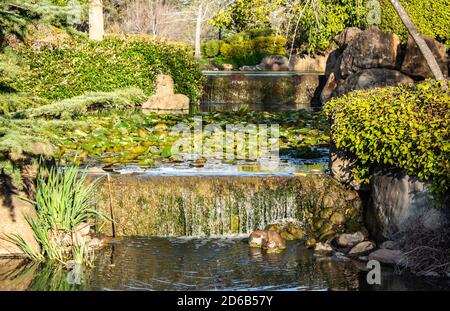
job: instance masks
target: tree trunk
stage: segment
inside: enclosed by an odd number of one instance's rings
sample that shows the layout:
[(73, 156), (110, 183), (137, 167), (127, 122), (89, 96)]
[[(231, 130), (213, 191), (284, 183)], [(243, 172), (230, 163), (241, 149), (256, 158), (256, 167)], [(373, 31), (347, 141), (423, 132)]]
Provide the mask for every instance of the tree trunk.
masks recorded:
[(203, 10), (202, 4), (200, 2), (198, 9), (196, 25), (195, 42), (195, 56), (196, 58), (200, 58), (202, 57), (201, 52), (201, 29)]
[[(420, 50), (424, 57), (435, 79), (438, 80), (445, 81), (444, 76), (436, 59), (434, 55), (426, 43), (413, 23), (405, 10), (401, 4), (399, 0), (390, 0), (391, 3), (405, 26)], [(446, 83), (444, 88), (447, 88)]]
[(102, 0), (91, 0), (89, 10), (89, 39), (99, 41), (103, 40), (104, 32), (104, 26), (103, 9)]

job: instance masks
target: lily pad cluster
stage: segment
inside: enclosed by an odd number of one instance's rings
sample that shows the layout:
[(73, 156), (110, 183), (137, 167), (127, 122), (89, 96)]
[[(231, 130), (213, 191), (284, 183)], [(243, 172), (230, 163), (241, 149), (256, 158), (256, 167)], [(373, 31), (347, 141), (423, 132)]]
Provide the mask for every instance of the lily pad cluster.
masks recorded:
[[(145, 167), (151, 167), (158, 163), (174, 163), (184, 161), (176, 154), (172, 155), (172, 146), (183, 134), (174, 135), (171, 130), (175, 125), (184, 124), (191, 128), (193, 136), (192, 145), (200, 140), (204, 143), (207, 138), (203, 133), (194, 132), (193, 128), (201, 117), (203, 128), (208, 125), (213, 124), (225, 131), (227, 126), (231, 125), (268, 124), (279, 124), (280, 136), (279, 145), (281, 154), (304, 159), (318, 158), (322, 156), (321, 147), (327, 147), (329, 138), (327, 123), (323, 115), (318, 113), (296, 112), (269, 113), (265, 112), (247, 112), (243, 113), (229, 112), (218, 112), (198, 115), (154, 114), (146, 115), (137, 112), (131, 113), (98, 116), (88, 116), (79, 120), (85, 126), (80, 126), (76, 130), (64, 133), (58, 140), (59, 149), (56, 156), (66, 163), (74, 162), (78, 164), (101, 163), (107, 168), (113, 168), (131, 164), (135, 164)], [(191, 166), (203, 166), (207, 159), (201, 157), (193, 158)], [(252, 142), (246, 141), (246, 148)], [(225, 150), (226, 145), (218, 145)]]

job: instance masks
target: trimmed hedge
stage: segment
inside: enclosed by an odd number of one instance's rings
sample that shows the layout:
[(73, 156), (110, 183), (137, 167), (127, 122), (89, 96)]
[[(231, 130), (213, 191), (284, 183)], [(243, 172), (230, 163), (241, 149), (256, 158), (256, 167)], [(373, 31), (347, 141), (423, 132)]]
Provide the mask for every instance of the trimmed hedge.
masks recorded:
[(69, 38), (59, 42), (51, 43), (40, 48), (24, 46), (16, 50), (25, 68), (24, 73), (8, 85), (21, 92), (25, 92), (51, 100), (60, 100), (81, 95), (87, 92), (110, 92), (116, 89), (133, 86), (142, 89), (148, 96), (154, 92), (156, 74), (170, 74), (174, 78), (176, 92), (187, 95), (193, 103), (197, 103), (201, 95), (202, 83), (203, 79), (198, 64), (193, 58), (191, 49), (184, 44), (174, 43), (158, 38), (142, 35), (128, 35), (126, 36), (108, 36), (102, 42), (89, 41), (83, 37)]
[(368, 182), (373, 168), (379, 165), (384, 165), (402, 168), (408, 175), (418, 177), (423, 180), (430, 181), (433, 188), (437, 193), (447, 193), (450, 182), (450, 94), (441, 92), (442, 83), (434, 81), (426, 81), (416, 85), (401, 85), (393, 87), (356, 91), (332, 100), (325, 105), (325, 112), (332, 122), (331, 133), (337, 147), (347, 151), (356, 157), (357, 161), (354, 167), (355, 177), (361, 181)]
[[(400, 1), (416, 26), (422, 35), (427, 35), (435, 38), (450, 47), (450, 0), (400, 0)], [(386, 31), (395, 33), (401, 36), (403, 41), (407, 41), (407, 31), (397, 14), (389, 0), (380, 0), (382, 11), (382, 16), (380, 28)]]

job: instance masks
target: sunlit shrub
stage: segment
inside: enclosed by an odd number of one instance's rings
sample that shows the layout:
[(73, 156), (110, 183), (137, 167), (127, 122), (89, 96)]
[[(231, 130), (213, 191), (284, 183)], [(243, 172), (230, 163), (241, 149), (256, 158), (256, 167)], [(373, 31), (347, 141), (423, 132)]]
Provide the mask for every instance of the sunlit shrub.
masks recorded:
[(362, 181), (368, 181), (373, 169), (379, 165), (384, 165), (403, 169), (407, 174), (430, 182), (435, 191), (442, 193), (447, 192), (450, 181), (450, 93), (441, 91), (441, 83), (434, 81), (428, 81), (415, 85), (400, 85), (396, 87), (380, 88), (352, 92), (340, 98), (334, 99), (326, 104), (325, 109), (328, 116), (332, 121), (332, 136), (338, 148), (345, 150), (357, 158), (354, 168), (355, 177)]

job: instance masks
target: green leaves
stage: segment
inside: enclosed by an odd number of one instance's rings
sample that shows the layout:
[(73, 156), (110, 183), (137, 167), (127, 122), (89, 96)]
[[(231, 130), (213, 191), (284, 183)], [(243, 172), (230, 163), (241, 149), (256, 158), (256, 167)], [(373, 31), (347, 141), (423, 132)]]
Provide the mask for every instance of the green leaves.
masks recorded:
[(124, 88), (132, 86), (142, 89), (147, 96), (154, 93), (154, 83), (156, 75), (162, 73), (169, 74), (174, 78), (176, 92), (184, 94), (190, 97), (192, 103), (196, 104), (201, 95), (202, 75), (189, 47), (180, 43), (176, 43), (143, 35), (130, 35), (128, 36), (111, 36), (100, 42), (92, 42), (83, 37), (77, 37), (67, 38), (44, 48), (21, 47), (16, 51), (24, 67), (30, 67), (30, 69), (8, 84), (12, 88), (48, 99), (59, 100), (65, 99), (91, 92), (110, 92), (120, 88)]
[(356, 91), (328, 102), (324, 108), (327, 115), (333, 121), (332, 130), (332, 135), (337, 147), (351, 152), (359, 160), (355, 165), (355, 174), (362, 180), (367, 180), (371, 173), (371, 169), (379, 164), (398, 167), (404, 169), (406, 173), (431, 182), (436, 191), (442, 193), (448, 190), (448, 185), (450, 181), (450, 151), (448, 146), (450, 137), (450, 93), (442, 93), (440, 81), (427, 81), (416, 85), (400, 85), (396, 87), (382, 88), (365, 91)]

